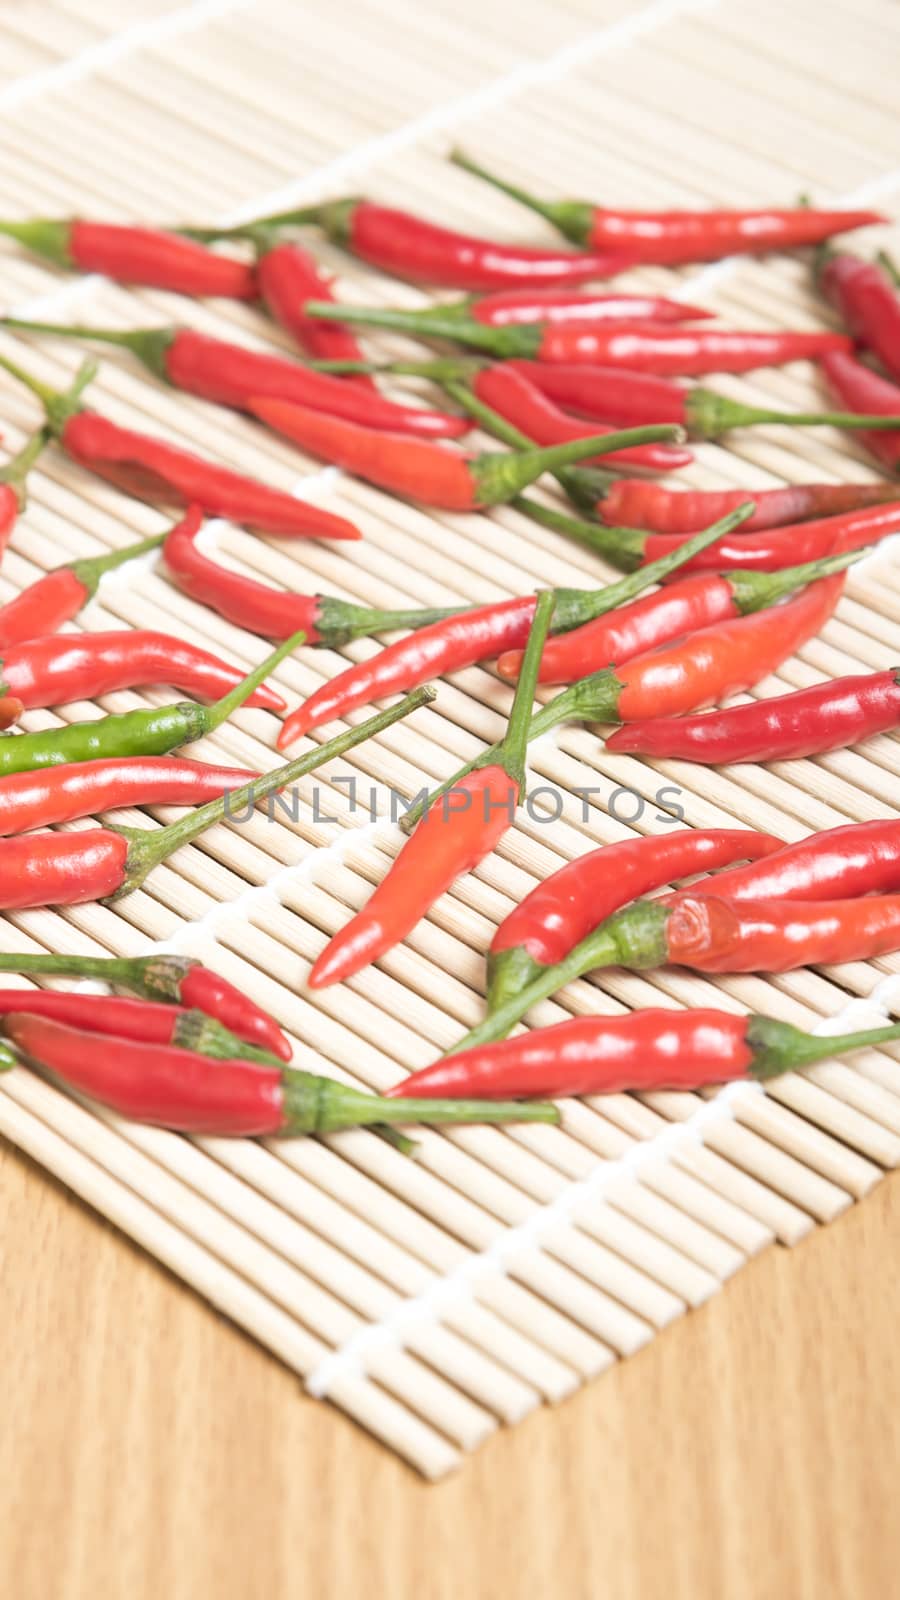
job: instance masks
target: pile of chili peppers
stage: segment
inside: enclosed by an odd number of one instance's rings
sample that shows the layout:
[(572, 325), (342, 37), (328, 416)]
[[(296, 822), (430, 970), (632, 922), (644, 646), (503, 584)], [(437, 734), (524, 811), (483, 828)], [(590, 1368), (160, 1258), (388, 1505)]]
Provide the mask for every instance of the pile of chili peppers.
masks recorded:
[[(192, 700), (0, 739), (0, 909), (116, 900), (237, 805), (260, 801), (430, 701), (427, 680), (487, 660), (516, 685), (506, 735), (406, 815), (408, 838), (370, 900), (326, 945), (308, 976), (312, 990), (349, 978), (403, 941), (458, 874), (475, 868), (503, 838), (524, 795), (527, 743), (564, 722), (604, 723), (609, 752), (717, 764), (807, 759), (900, 727), (900, 665), (719, 709), (732, 696), (752, 689), (826, 626), (843, 592), (846, 570), (864, 549), (900, 528), (900, 295), (891, 268), (834, 244), (837, 235), (883, 220), (873, 211), (617, 212), (581, 200), (539, 200), (455, 151), (451, 159), (555, 224), (569, 247), (503, 246), (358, 197), (340, 198), (231, 229), (142, 227), (42, 219), (0, 223), (0, 232), (57, 266), (181, 293), (253, 301), (294, 339), (302, 359), (271, 355), (181, 326), (124, 330), (3, 319), (9, 330), (117, 345), (172, 388), (250, 415), (303, 450), (392, 494), (456, 513), (506, 504), (599, 554), (629, 575), (598, 589), (557, 589), (471, 607), (369, 609), (331, 595), (287, 593), (220, 563), (202, 541), (205, 513), (275, 536), (356, 541), (355, 522), (87, 410), (81, 397), (97, 368), (88, 363), (61, 394), (2, 354), (0, 365), (40, 400), (44, 422), (0, 473), (0, 556), (15, 532), (29, 475), (48, 446), (127, 493), (184, 512), (169, 532), (52, 570), (0, 609), (0, 730), (28, 713), (125, 689), (167, 683)], [(487, 1018), (448, 1054), (384, 1098), (289, 1067), (290, 1044), (274, 1019), (203, 965), (169, 956), (135, 959), (0, 955), (0, 971), (100, 978), (130, 997), (0, 989), (1, 1065), (24, 1060), (122, 1114), (185, 1132), (272, 1135), (413, 1122), (556, 1120), (539, 1098), (767, 1078), (837, 1053), (900, 1037), (900, 1025), (820, 1039), (769, 1018), (700, 1011), (586, 1017), (505, 1038), (538, 1001), (598, 967), (679, 964), (704, 972), (768, 972), (861, 959), (900, 949), (900, 822), (851, 824), (791, 845), (751, 829), (677, 830), (588, 851), (537, 886), (496, 931), (487, 959)], [(844, 331), (745, 331), (720, 328), (703, 308), (660, 294), (586, 288), (637, 264), (671, 265), (815, 246), (814, 279)], [(886, 482), (806, 483), (758, 492), (674, 489), (646, 477), (690, 465), (687, 441), (767, 424), (847, 427), (887, 470)], [(263, 776), (173, 753), (219, 726), (240, 705), (287, 709), (264, 680), (299, 645), (332, 647), (393, 630), (404, 636), (334, 676), (282, 721), (278, 748), (375, 700), (405, 692), (407, 698)], [(64, 633), (112, 568), (159, 547), (167, 576), (194, 601), (279, 646), (247, 676), (185, 639), (150, 631)], [(466, 295), (420, 311), (344, 305), (299, 231), (313, 228), (381, 271)], [(744, 405), (686, 379), (814, 360), (837, 409), (795, 413)], [(392, 364), (367, 360), (355, 326), (454, 342), (462, 353)], [(142, 803), (192, 807), (168, 828), (52, 832), (54, 825)], [(449, 408), (386, 397), (377, 373), (431, 379)], [(581, 514), (522, 494), (550, 472)], [(506, 448), (477, 454), (458, 442), (477, 423)], [(562, 687), (535, 711), (537, 684)]]

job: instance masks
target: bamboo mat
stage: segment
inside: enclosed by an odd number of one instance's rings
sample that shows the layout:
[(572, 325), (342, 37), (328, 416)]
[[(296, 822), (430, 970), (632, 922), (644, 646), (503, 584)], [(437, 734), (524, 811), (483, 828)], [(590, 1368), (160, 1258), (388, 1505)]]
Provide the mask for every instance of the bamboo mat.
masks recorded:
[[(20, 1069), (0, 1079), (0, 1130), (291, 1366), (312, 1395), (331, 1399), (426, 1475), (437, 1479), (489, 1436), (637, 1350), (774, 1240), (791, 1245), (862, 1197), (900, 1158), (900, 1057), (880, 1049), (757, 1088), (743, 1083), (709, 1095), (620, 1095), (565, 1105), (563, 1127), (423, 1132), (416, 1162), (364, 1131), (281, 1144), (184, 1139), (120, 1122)], [(900, 15), (887, 0), (524, 2), (514, 8), (366, 0), (297, 9), (286, 0), (197, 0), (196, 4), (62, 0), (0, 7), (0, 111), (5, 149), (0, 214), (232, 220), (355, 188), (497, 236), (544, 239), (543, 225), (441, 160), (452, 137), (533, 188), (637, 205), (792, 202), (798, 194), (895, 209), (900, 195), (900, 137), (894, 108)], [(609, 756), (592, 731), (569, 727), (532, 750), (532, 804), (495, 854), (444, 897), (403, 946), (351, 982), (311, 1000), (303, 979), (326, 938), (363, 902), (402, 840), (390, 817), (390, 789), (409, 795), (450, 773), (500, 730), (510, 691), (480, 667), (454, 675), (431, 707), (303, 784), (297, 818), (217, 827), (118, 905), (8, 916), (4, 947), (96, 953), (171, 949), (204, 957), (275, 1013), (295, 1041), (295, 1062), (379, 1090), (449, 1046), (481, 1013), (484, 952), (494, 925), (537, 879), (594, 844), (667, 827), (677, 806), (689, 825), (748, 824), (791, 838), (850, 820), (899, 814), (900, 741), (889, 736), (813, 761), (709, 770)], [(92, 394), (110, 416), (167, 435), (359, 519), (366, 540), (343, 548), (260, 539), (219, 523), (210, 538), (227, 561), (299, 590), (321, 588), (374, 606), (482, 601), (547, 584), (594, 585), (611, 575), (595, 558), (505, 509), (486, 517), (440, 515), (400, 503), (306, 460), (243, 418), (165, 390), (124, 357), (107, 356)], [(868, 1025), (900, 1010), (900, 957), (776, 977), (706, 980), (679, 970), (576, 982), (533, 1019), (653, 1005), (750, 1007), (805, 1026)], [(164, 525), (160, 516), (51, 455), (46, 456), (0, 576), (0, 601), (61, 560), (125, 544)], [(256, 311), (58, 275), (7, 247), (0, 258), (3, 305), (49, 318), (135, 326), (174, 319), (260, 347), (289, 348)], [(900, 660), (900, 566), (893, 540), (852, 572), (835, 620), (757, 693), (764, 695)], [(873, 475), (850, 436), (769, 428), (701, 447), (686, 480), (706, 487)], [(242, 665), (261, 660), (268, 646), (180, 595), (148, 559), (119, 569), (78, 621), (85, 627), (149, 626), (184, 633)], [(685, 271), (677, 289), (737, 326), (820, 325), (806, 262), (776, 259)], [(271, 765), (276, 723), (268, 713), (243, 710), (196, 753), (253, 767)], [(811, 369), (796, 366), (716, 383), (726, 394), (798, 408), (821, 398)], [(352, 299), (418, 305), (425, 297), (322, 247)], [(78, 364), (74, 347), (0, 336), (0, 347), (57, 384)], [(342, 665), (334, 652), (301, 651), (277, 675), (292, 706)], [(28, 729), (171, 698), (163, 691), (28, 715)], [(34, 404), (4, 379), (0, 417), (9, 449), (34, 425)], [(673, 275), (647, 268), (624, 286), (672, 289)], [(364, 640), (340, 653), (357, 660), (379, 647)], [(862, 243), (899, 245), (881, 228)]]

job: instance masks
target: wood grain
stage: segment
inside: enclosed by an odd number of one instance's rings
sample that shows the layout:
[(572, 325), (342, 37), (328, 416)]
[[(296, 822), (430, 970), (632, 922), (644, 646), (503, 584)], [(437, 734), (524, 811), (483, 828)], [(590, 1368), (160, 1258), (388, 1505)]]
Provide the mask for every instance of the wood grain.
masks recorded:
[(892, 1593), (900, 1546), (894, 1498), (900, 1447), (898, 1415), (900, 1280), (891, 1267), (900, 1215), (900, 1175), (793, 1252), (773, 1249), (744, 1270), (713, 1301), (556, 1410), (545, 1410), (491, 1442), (454, 1478), (430, 1488), (339, 1413), (305, 1399), (291, 1375), (9, 1146), (0, 1148), (0, 1258), (5, 1305), (0, 1327), (0, 1474), (5, 1501), (0, 1549), (0, 1593), (22, 1600), (137, 1600), (309, 1596), (311, 1600), (340, 1600), (363, 1593), (392, 1600), (603, 1595), (612, 1600), (717, 1600), (866, 1599)]

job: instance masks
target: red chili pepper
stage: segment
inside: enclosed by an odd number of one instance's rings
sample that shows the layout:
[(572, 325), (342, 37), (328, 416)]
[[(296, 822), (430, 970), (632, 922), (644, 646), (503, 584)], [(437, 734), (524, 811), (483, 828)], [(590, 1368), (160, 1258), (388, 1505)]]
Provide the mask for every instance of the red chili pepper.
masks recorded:
[(390, 950), (408, 934), (459, 874), (469, 871), (488, 855), (511, 825), (525, 786), (525, 748), (541, 653), (546, 638), (555, 601), (553, 591), (544, 591), (537, 599), (528, 643), (504, 742), (476, 764), (455, 793), (464, 803), (435, 808), (422, 819), (366, 905), (330, 942), (315, 962), (308, 979), (310, 989), (322, 988), (349, 977)]
[[(871, 959), (900, 949), (900, 896), (883, 895), (851, 901), (787, 902), (783, 906), (751, 901), (740, 905), (711, 897), (683, 897), (660, 913), (660, 935), (657, 946), (666, 961), (708, 972), (782, 972), (802, 967)], [(657, 961), (649, 943), (640, 947), (640, 959)]]
[(888, 502), (896, 502), (900, 489), (896, 483), (824, 483), (792, 484), (765, 490), (676, 490), (637, 480), (619, 479), (605, 488), (594, 509), (606, 524), (647, 529), (667, 534), (687, 534), (703, 528), (751, 499), (755, 504), (753, 515), (741, 526), (744, 533), (845, 513)]
[(0, 608), (0, 647), (5, 651), (8, 647), (57, 630), (78, 613), (97, 590), (101, 577), (107, 572), (161, 545), (165, 536), (158, 535), (101, 556), (80, 559), (53, 569)]
[(242, 769), (213, 766), (184, 758), (160, 756), (129, 756), (71, 764), (40, 770), (28, 770), (7, 775), (0, 780), (0, 835), (9, 836), (125, 806), (162, 805), (195, 805), (242, 786), (255, 774)]
[[(821, 575), (818, 562), (805, 566), (785, 569), (775, 574), (733, 571), (726, 575), (703, 574), (672, 584), (549, 640), (542, 658), (539, 683), (572, 684), (612, 663), (621, 665), (644, 653), (708, 627), (772, 607), (780, 599)], [(497, 670), (505, 678), (515, 680), (521, 667), (522, 651), (508, 651), (498, 659)]]
[[(265, 240), (257, 256), (256, 275), (259, 293), (271, 317), (291, 333), (301, 348), (310, 355), (319, 359), (360, 361), (365, 359), (357, 341), (348, 329), (336, 324), (327, 324), (305, 316), (305, 304), (308, 299), (333, 300), (332, 279), (324, 273), (312, 255), (296, 243), (273, 243)], [(359, 386), (374, 389), (374, 379), (361, 373), (352, 380)]]
[(325, 1133), (348, 1127), (415, 1121), (430, 1123), (495, 1122), (556, 1122), (559, 1114), (550, 1105), (424, 1101), (368, 1095), (336, 1081), (283, 1066), (275, 1067), (251, 1059), (215, 1060), (192, 1051), (117, 1037), (112, 1039), (28, 1013), (29, 995), (25, 994), (21, 1010), (6, 1017), (3, 1030), (25, 1060), (48, 1071), (73, 1088), (126, 1117), (179, 1132), (224, 1136), (265, 1136)]
[(21, 451), (0, 470), (0, 558), (5, 552), (26, 498), (26, 481), (30, 469), (40, 455), (48, 441), (49, 435), (45, 429), (41, 429), (31, 437)]
[[(848, 354), (833, 351), (822, 360), (822, 371), (829, 386), (843, 404), (859, 412), (874, 414), (896, 415), (896, 408), (900, 401), (900, 387), (890, 382)], [(871, 453), (891, 471), (896, 471), (900, 463), (900, 429), (886, 433), (866, 430), (859, 435), (860, 441)]]
[(6, 696), (0, 699), (0, 729), (6, 730), (13, 726), (19, 720), (25, 709), (21, 701), (14, 697)]
[[(739, 901), (847, 899), (878, 892), (900, 891), (900, 821), (877, 821), (845, 825), (815, 833), (785, 847), (770, 859), (722, 872), (711, 887), (716, 896)], [(693, 895), (703, 892), (702, 887), (695, 884), (689, 892)]]
[(169, 1045), (222, 1059), (251, 1055), (254, 1060), (271, 1055), (268, 1051), (251, 1052), (247, 1045), (219, 1023), (197, 1010), (138, 999), (73, 992), (10, 989), (0, 991), (0, 1017), (25, 1011), (30, 1016), (45, 1018), (99, 1035), (112, 1035), (125, 1040), (139, 1040), (146, 1044)]
[(828, 251), (817, 274), (820, 287), (828, 300), (836, 306), (854, 339), (860, 344), (875, 353), (892, 374), (900, 380), (900, 302), (894, 282), (880, 264), (862, 260), (846, 251)]
[[(805, 564), (842, 551), (848, 552), (870, 546), (900, 531), (900, 490), (896, 502), (818, 520), (775, 528), (758, 533), (724, 537), (684, 563), (682, 571), (739, 569), (773, 573), (796, 561)], [(528, 497), (518, 497), (514, 504), (534, 521), (563, 533), (592, 548), (616, 566), (628, 572), (675, 552), (684, 536), (651, 533), (637, 529), (611, 528), (569, 516)]]
[(21, 242), (27, 249), (59, 266), (87, 273), (98, 273), (122, 283), (166, 289), (191, 296), (220, 296), (250, 301), (258, 297), (253, 268), (245, 263), (214, 252), (178, 234), (129, 225), (36, 219), (18, 223), (0, 222), (0, 232)]
[(306, 304), (308, 316), (407, 332), (422, 338), (451, 338), (501, 358), (521, 357), (545, 364), (600, 366), (659, 376), (695, 376), (717, 372), (744, 373), (764, 366), (783, 365), (796, 360), (817, 359), (826, 352), (851, 350), (851, 341), (844, 335), (826, 332), (699, 329), (641, 323), (612, 325), (522, 324), (492, 327), (471, 319), (467, 321), (452, 311), (445, 316), (440, 307), (418, 311), (350, 306), (311, 301)]
[[(361, 535), (355, 525), (312, 504), (203, 459), (165, 441), (124, 428), (92, 412), (74, 410), (71, 395), (62, 396), (47, 388), (6, 358), (0, 356), (0, 365), (27, 386), (44, 404), (49, 426), (69, 456), (81, 465), (138, 498), (175, 505), (199, 504), (207, 513), (231, 518), (252, 528), (275, 534), (357, 540)], [(82, 384), (97, 371), (89, 364), (82, 371)]]
[(190, 237), (201, 239), (228, 238), (271, 228), (319, 225), (333, 241), (360, 258), (395, 277), (429, 285), (473, 292), (519, 286), (577, 285), (591, 279), (606, 278), (623, 271), (630, 264), (622, 254), (576, 253), (506, 244), (442, 227), (404, 211), (352, 197), (267, 216), (239, 229), (186, 229)]
[[(615, 321), (649, 321), (663, 323), (711, 319), (715, 313), (686, 303), (656, 295), (617, 293), (598, 294), (587, 291), (513, 289), (459, 302), (459, 313), (488, 326), (501, 327), (524, 323), (589, 323)], [(444, 315), (457, 308), (443, 305), (440, 312)], [(307, 298), (328, 299), (328, 295), (310, 294)]]
[[(598, 431), (595, 425), (579, 422), (560, 409), (527, 378), (508, 365), (495, 365), (479, 371), (474, 377), (473, 388), (476, 396), (517, 428), (534, 444), (545, 446), (595, 436)], [(666, 472), (688, 465), (694, 460), (692, 452), (682, 448), (649, 445), (640, 448), (615, 452), (603, 458), (608, 465)]]
[(789, 250), (815, 245), (839, 233), (885, 221), (881, 214), (870, 210), (818, 210), (804, 205), (785, 210), (678, 210), (656, 211), (612, 210), (579, 200), (545, 202), (517, 186), (504, 181), (456, 149), (449, 157), (454, 163), (546, 218), (565, 236), (581, 247), (622, 251), (634, 261), (666, 265), (717, 260), (730, 255)]
[[(141, 957), (101, 957), (17, 952), (0, 954), (0, 971), (57, 977), (94, 978), (132, 991), (159, 1009), (175, 1005), (179, 1015), (194, 1018), (202, 1016), (215, 1027), (204, 1031), (202, 1044), (195, 1024), (190, 1045), (206, 1053), (222, 1053), (209, 1047), (213, 1043), (225, 1044), (224, 1034), (287, 1062), (292, 1056), (291, 1044), (272, 1017), (240, 990), (193, 958), (171, 955), (152, 955)], [(188, 1043), (184, 1024), (179, 1024), (179, 1042)]]
[(874, 1046), (900, 1037), (900, 1025), (837, 1036), (816, 1036), (763, 1016), (740, 1016), (708, 1009), (684, 1011), (649, 1009), (631, 1015), (578, 1017), (487, 1046), (476, 1047), (451, 1055), (415, 1073), (387, 1095), (512, 1097), (542, 1095), (555, 1097), (664, 1090), (694, 1090), (731, 1080), (763, 1081), (849, 1051)]
[(289, 400), (372, 428), (433, 437), (459, 437), (469, 429), (465, 419), (437, 411), (399, 405), (370, 388), (364, 388), (289, 359), (257, 351), (176, 326), (124, 331), (73, 325), (69, 326), (7, 317), (0, 324), (21, 331), (48, 333), (63, 338), (90, 339), (126, 348), (156, 377), (182, 391), (243, 411), (256, 396)]
[[(318, 725), (347, 715), (350, 710), (486, 659), (525, 643), (535, 610), (535, 596), (530, 595), (470, 610), (387, 646), (379, 655), (350, 666), (316, 691), (284, 721), (278, 737), (279, 748), (284, 748)], [(663, 561), (596, 591), (558, 590), (552, 625), (561, 630), (571, 628), (627, 602), (675, 569), (669, 557)], [(719, 524), (697, 536), (692, 551), (717, 537)], [(676, 563), (690, 560), (684, 548), (676, 553)]]
[[(3, 654), (1, 691), (8, 690), (22, 700), (26, 709), (44, 708), (92, 698), (124, 689), (166, 684), (200, 700), (218, 700), (241, 682), (244, 674), (205, 650), (173, 635), (149, 630), (125, 629), (111, 631), (33, 638)], [(282, 697), (263, 685), (244, 704), (281, 712), (286, 707)]]
[(0, 909), (18, 909), (82, 903), (127, 895), (140, 886), (154, 867), (240, 806), (248, 806), (286, 786), (427, 702), (434, 695), (423, 687), (398, 706), (376, 716), (290, 763), (273, 771), (232, 793), (210, 801), (166, 828), (154, 830), (99, 828), (79, 832), (37, 834), (0, 841)]
[(414, 629), (433, 623), (455, 613), (460, 608), (384, 611), (360, 607), (330, 596), (307, 596), (278, 590), (221, 566), (198, 550), (196, 540), (202, 525), (202, 512), (194, 506), (166, 538), (163, 555), (168, 570), (183, 591), (241, 627), (280, 640), (302, 629), (307, 644), (326, 644), (333, 649), (353, 638), (399, 628)]
[(653, 719), (618, 730), (606, 741), (608, 750), (695, 761), (703, 765), (797, 759), (858, 744), (862, 740), (900, 725), (900, 668), (887, 671), (832, 680), (792, 693), (701, 716)]
[(252, 401), (249, 409), (261, 420), (298, 444), (301, 448), (395, 494), (449, 510), (473, 511), (508, 501), (544, 473), (591, 456), (680, 437), (679, 430), (665, 426), (577, 438), (567, 443), (513, 454), (494, 452), (479, 455), (453, 451), (429, 441), (381, 432), (279, 400), (261, 399)]
[(755, 860), (782, 849), (782, 840), (751, 830), (688, 830), (669, 834), (631, 839), (602, 847), (575, 858), (536, 886), (501, 924), (493, 937), (487, 960), (487, 1009), (493, 1010), (532, 981), (541, 968), (559, 963), (592, 929), (630, 901), (675, 880), (743, 860)]

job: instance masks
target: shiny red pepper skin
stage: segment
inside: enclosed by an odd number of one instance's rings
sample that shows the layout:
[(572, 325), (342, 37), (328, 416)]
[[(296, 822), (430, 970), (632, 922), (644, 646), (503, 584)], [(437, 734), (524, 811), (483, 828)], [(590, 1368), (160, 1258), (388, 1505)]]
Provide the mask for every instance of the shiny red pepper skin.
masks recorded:
[[(586, 291), (513, 289), (479, 297), (465, 307), (469, 315), (484, 325), (500, 327), (526, 323), (575, 323), (652, 321), (658, 323), (704, 320), (711, 318), (713, 313), (683, 302), (659, 296), (621, 293), (596, 294)], [(315, 298), (328, 298), (317, 293)]]
[(351, 976), (402, 941), (431, 906), (459, 875), (472, 869), (489, 854), (512, 823), (519, 795), (518, 785), (500, 764), (479, 768), (458, 783), (445, 802), (435, 806), (420, 821), (365, 907), (330, 941), (310, 971), (308, 982), (311, 989), (321, 989)]
[[(698, 629), (741, 615), (735, 605), (734, 593), (724, 577), (700, 575), (671, 585), (549, 640), (542, 657), (539, 681), (550, 684), (571, 683), (612, 663), (620, 665)], [(501, 655), (496, 666), (501, 676), (512, 681), (518, 678), (523, 651), (515, 649)]]
[(677, 490), (637, 480), (621, 479), (610, 485), (596, 505), (596, 513), (606, 524), (642, 528), (666, 534), (690, 534), (705, 527), (751, 500), (755, 503), (754, 514), (741, 526), (741, 534), (837, 515), (888, 502), (896, 502), (900, 489), (896, 483), (827, 483), (793, 484), (765, 490)]
[(594, 420), (614, 425), (627, 426), (661, 421), (686, 426), (688, 419), (686, 402), (691, 390), (668, 379), (651, 374), (607, 366), (564, 363), (545, 365), (539, 361), (516, 358), (507, 363), (509, 367), (525, 376), (546, 395), (565, 408)]
[[(476, 396), (538, 445), (550, 445), (590, 436), (598, 431), (606, 431), (586, 422), (580, 423), (560, 409), (528, 378), (514, 369), (512, 363), (484, 367), (474, 375), (472, 386)], [(683, 448), (660, 445), (646, 445), (608, 454), (601, 458), (604, 466), (633, 468), (661, 472), (668, 472), (690, 464), (694, 458), (692, 452)]]
[(781, 840), (749, 829), (737, 830), (684, 830), (658, 836), (647, 836), (607, 845), (575, 858), (535, 887), (496, 930), (488, 955), (488, 1000), (491, 1007), (513, 989), (521, 989), (539, 966), (550, 966), (560, 961), (595, 927), (631, 900), (678, 879), (743, 860), (769, 856), (782, 848)]
[(895, 378), (900, 379), (900, 302), (895, 285), (879, 264), (865, 261), (847, 252), (836, 251), (827, 253), (818, 277), (819, 285), (828, 300), (836, 307), (853, 338), (876, 355)]
[(95, 1033), (167, 1045), (176, 1043), (176, 1031), (180, 1018), (188, 1014), (187, 1008), (161, 1005), (139, 999), (90, 993), (14, 988), (0, 990), (0, 1016), (27, 1011), (28, 1015), (46, 1018)]
[[(900, 387), (884, 378), (860, 362), (852, 354), (835, 351), (824, 355), (821, 365), (828, 386), (844, 407), (861, 414), (893, 416), (900, 399)], [(900, 431), (866, 431), (856, 431), (854, 435), (888, 470), (896, 472), (900, 465)]]
[(424, 284), (473, 292), (519, 286), (577, 285), (591, 279), (606, 278), (625, 270), (630, 263), (620, 254), (600, 255), (509, 245), (444, 228), (406, 212), (362, 200), (350, 205), (338, 238), (354, 254), (391, 275)]
[[(459, 438), (471, 426), (465, 418), (427, 409), (399, 405), (374, 390), (309, 368), (283, 357), (262, 353), (186, 329), (175, 330), (164, 351), (164, 369), (167, 380), (179, 389), (234, 408), (247, 409), (253, 399), (267, 397), (284, 400), (374, 429), (434, 438)], [(318, 327), (336, 327), (320, 321)]]
[[(788, 845), (770, 858), (722, 872), (710, 886), (715, 896), (737, 901), (758, 900), (765, 902), (786, 900), (852, 899), (879, 892), (900, 891), (900, 821), (881, 820), (840, 826), (811, 835)], [(704, 892), (697, 884), (689, 892), (693, 896)]]
[(873, 735), (900, 726), (900, 668), (882, 672), (828, 681), (793, 693), (699, 716), (654, 719), (619, 729), (606, 741), (608, 750), (694, 761), (704, 765), (798, 759), (854, 745)]
[[(4, 686), (30, 709), (50, 707), (127, 689), (155, 685), (170, 685), (195, 699), (215, 701), (239, 684), (244, 674), (203, 649), (173, 635), (147, 630), (122, 629), (106, 632), (71, 634), (33, 638), (5, 651), (0, 669)], [(282, 697), (264, 685), (246, 700), (246, 704), (280, 712), (286, 708)]]
[(360, 539), (360, 532), (352, 523), (294, 497), (205, 460), (164, 441), (126, 429), (98, 415), (84, 411), (67, 420), (60, 435), (64, 449), (76, 462), (139, 498), (166, 504), (187, 505), (195, 502), (210, 514), (228, 517), (247, 526), (280, 535), (345, 539)]
[(620, 679), (611, 671), (610, 720), (635, 721), (661, 716), (676, 716), (712, 704), (752, 687), (773, 672), (803, 644), (818, 634), (835, 610), (845, 582), (842, 574), (813, 583), (785, 604), (699, 630), (684, 640), (633, 659)]
[(128, 843), (122, 835), (102, 828), (71, 834), (46, 833), (5, 839), (0, 847), (0, 909), (7, 910), (85, 903), (111, 896), (123, 885), (127, 868)]
[[(830, 352), (849, 352), (852, 343), (841, 334), (809, 332), (775, 332), (645, 327), (638, 323), (631, 327), (601, 328), (547, 327), (535, 356), (539, 363), (596, 365), (660, 376), (698, 376), (711, 373), (744, 373), (765, 366), (783, 365), (796, 360), (816, 360)], [(658, 414), (653, 421), (664, 420)]]
[[(814, 561), (831, 554), (863, 548), (900, 531), (900, 501), (899, 497), (897, 502), (836, 516), (746, 535), (739, 532), (709, 546), (684, 565), (682, 572), (736, 568), (758, 571), (776, 571), (790, 564)], [(646, 534), (640, 565), (670, 554), (683, 536)]]
[(293, 1056), (290, 1043), (273, 1018), (240, 990), (219, 975), (197, 962), (189, 965), (178, 985), (178, 1001), (187, 1007), (201, 1011), (216, 1019), (244, 1042), (272, 1052), (287, 1062)]
[(194, 806), (241, 786), (257, 774), (241, 769), (212, 766), (186, 758), (173, 757), (133, 756), (78, 763), (10, 774), (0, 779), (0, 835), (6, 837), (81, 817), (96, 815), (121, 806), (168, 805)]
[(900, 950), (900, 896), (883, 895), (854, 900), (832, 900), (810, 903), (735, 902), (697, 895), (678, 897), (671, 906), (664, 933), (668, 961), (706, 972), (781, 972), (803, 967), (867, 960)]
[(162, 288), (192, 296), (221, 296), (246, 300), (256, 299), (257, 292), (253, 268), (247, 264), (216, 253), (180, 236), (155, 229), (80, 221), (71, 223), (68, 244), (72, 264), (81, 271), (98, 273), (122, 283)]
[(61, 567), (48, 573), (0, 608), (0, 648), (6, 649), (10, 645), (33, 638), (37, 633), (57, 630), (80, 611), (90, 595), (71, 568)]
[[(302, 350), (319, 360), (339, 360), (362, 361), (366, 357), (353, 334), (344, 326), (307, 317), (304, 310), (306, 300), (335, 300), (331, 287), (332, 279), (322, 271), (314, 257), (298, 244), (285, 242), (263, 250), (257, 259), (256, 274), (259, 293), (271, 317), (292, 334)], [(369, 375), (359, 374), (350, 380), (358, 387), (375, 388), (374, 380)]]

